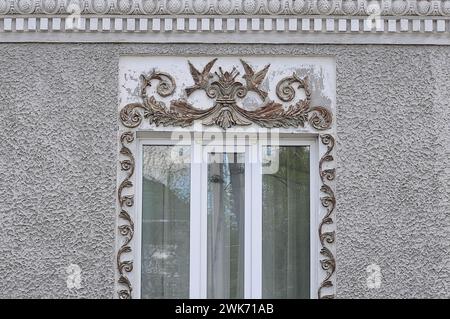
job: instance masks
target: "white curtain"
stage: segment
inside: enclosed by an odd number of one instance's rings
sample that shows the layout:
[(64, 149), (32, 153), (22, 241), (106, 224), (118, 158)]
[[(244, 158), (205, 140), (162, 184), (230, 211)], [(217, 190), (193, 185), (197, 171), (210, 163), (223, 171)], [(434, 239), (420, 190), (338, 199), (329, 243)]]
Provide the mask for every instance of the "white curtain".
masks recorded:
[[(190, 247), (189, 239), (190, 225), (190, 165), (171, 161), (172, 146), (144, 146), (143, 184), (142, 259), (141, 263), (142, 277), (141, 294), (143, 298), (189, 298), (189, 257), (190, 249), (199, 249), (199, 247)], [(309, 298), (310, 276), (310, 256), (309, 183), (310, 179), (309, 164), (309, 148), (304, 146), (284, 146), (275, 149), (278, 154), (278, 169), (262, 176), (263, 233), (262, 238), (262, 290), (264, 298)], [(207, 298), (244, 298), (244, 258), (252, 258), (244, 255), (245, 175), (244, 153), (221, 153), (214, 156), (215, 162), (208, 162), (207, 199)]]
[(244, 201), (245, 187), (245, 178), (243, 158), (243, 154), (231, 153), (215, 154), (214, 158), (219, 162), (208, 164), (208, 298), (244, 298), (244, 219), (245, 205)]
[[(190, 199), (190, 165), (174, 160), (173, 155), (173, 146), (144, 146), (143, 157), (143, 196), (142, 219), (141, 298), (189, 298), (189, 265)], [(185, 153), (190, 152), (187, 147)]]
[(309, 218), (310, 211), (309, 206), (309, 148), (301, 146), (282, 146), (272, 150), (278, 153), (278, 170), (269, 174), (263, 174), (263, 187), (263, 280), (262, 284), (263, 292), (263, 298), (309, 298), (310, 277)]

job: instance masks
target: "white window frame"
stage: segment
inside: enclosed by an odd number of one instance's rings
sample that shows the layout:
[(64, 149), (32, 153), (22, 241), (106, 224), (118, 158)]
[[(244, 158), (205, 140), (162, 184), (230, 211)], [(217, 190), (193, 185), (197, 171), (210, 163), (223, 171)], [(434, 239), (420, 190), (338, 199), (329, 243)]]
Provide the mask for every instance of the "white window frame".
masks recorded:
[[(270, 140), (266, 142), (262, 141), (246, 147), (245, 152), (246, 156), (245, 175), (245, 224), (244, 295), (244, 299), (262, 299), (262, 177), (259, 165), (252, 165), (248, 170), (249, 158), (249, 148), (257, 147), (257, 151), (261, 152), (263, 146), (270, 145)], [(190, 267), (189, 299), (202, 299), (207, 298), (207, 191), (207, 163), (198, 163), (191, 161), (190, 239)], [(319, 285), (319, 272), (321, 271), (319, 257), (320, 243), (317, 232), (319, 221), (319, 188), (320, 183), (319, 172), (319, 145), (318, 134), (301, 134), (280, 135), (279, 146), (310, 146), (310, 299), (316, 299)], [(184, 145), (192, 147), (191, 156), (200, 150), (203, 156), (205, 151), (203, 143), (170, 139), (170, 131), (165, 138), (163, 132), (159, 132), (152, 137), (152, 132), (141, 137), (138, 136), (136, 152), (136, 190), (135, 195), (136, 211), (134, 265), (135, 270), (134, 291), (136, 299), (141, 297), (141, 260), (142, 238), (142, 159), (144, 145)], [(193, 251), (191, 247), (201, 247), (200, 251)], [(200, 212), (200, 216), (195, 216), (195, 212)], [(248, 181), (252, 182), (248, 188)], [(251, 258), (246, 257), (251, 253)], [(255, 263), (255, 259), (261, 261)], [(197, 197), (192, 194), (199, 194)]]

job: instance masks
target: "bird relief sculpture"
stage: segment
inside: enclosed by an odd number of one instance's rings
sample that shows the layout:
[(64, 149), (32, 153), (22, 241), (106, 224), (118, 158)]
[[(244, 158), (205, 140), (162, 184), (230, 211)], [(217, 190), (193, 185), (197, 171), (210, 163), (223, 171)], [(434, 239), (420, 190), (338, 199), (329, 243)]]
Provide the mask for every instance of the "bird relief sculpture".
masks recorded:
[[(140, 75), (142, 103), (130, 103), (123, 108), (120, 113), (120, 118), (124, 126), (131, 128), (139, 126), (143, 118), (148, 119), (149, 123), (158, 126), (176, 126), (187, 127), (193, 125), (194, 121), (198, 121), (207, 126), (217, 125), (224, 130), (238, 125), (243, 126), (254, 124), (267, 128), (284, 127), (304, 127), (307, 122), (317, 130), (325, 130), (331, 127), (332, 115), (329, 110), (321, 106), (311, 106), (311, 94), (307, 77), (302, 78), (295, 73), (280, 80), (276, 86), (276, 95), (283, 102), (292, 102), (285, 107), (280, 103), (268, 99), (268, 93), (262, 89), (261, 85), (265, 78), (270, 67), (270, 63), (257, 72), (249, 63), (241, 59), (244, 74), (239, 78), (240, 73), (236, 66), (228, 71), (219, 66), (217, 71), (211, 72), (218, 59), (214, 58), (199, 71), (191, 62), (187, 61), (194, 84), (184, 89), (187, 97), (197, 90), (203, 90), (209, 98), (214, 100), (214, 106), (207, 108), (198, 108), (188, 102), (186, 98), (181, 98), (171, 101), (168, 108), (163, 101), (159, 101), (153, 96), (147, 96), (147, 87), (151, 86), (152, 80), (157, 80), (156, 93), (163, 97), (168, 97), (174, 93), (176, 86), (174, 78), (170, 74), (154, 70), (148, 75)], [(238, 105), (238, 100), (244, 98), (250, 91), (255, 92), (261, 100), (261, 104), (255, 110), (248, 110)], [(298, 84), (297, 88), (304, 90), (306, 98), (293, 103), (295, 95), (294, 84)], [(138, 111), (143, 109), (143, 114)]]

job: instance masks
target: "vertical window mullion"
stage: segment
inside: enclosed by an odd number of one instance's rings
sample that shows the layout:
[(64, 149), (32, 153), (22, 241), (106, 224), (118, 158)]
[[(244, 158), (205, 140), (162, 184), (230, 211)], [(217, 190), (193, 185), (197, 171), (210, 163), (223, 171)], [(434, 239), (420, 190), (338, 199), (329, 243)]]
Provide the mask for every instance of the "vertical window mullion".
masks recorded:
[(318, 275), (321, 270), (319, 261), (319, 242), (317, 236), (318, 218), (319, 218), (317, 213), (319, 209), (320, 198), (317, 190), (319, 190), (319, 151), (318, 136), (312, 144), (311, 142), (310, 171), (310, 246), (310, 297), (314, 299), (317, 298), (316, 294), (319, 284), (318, 279)]
[(200, 298), (207, 299), (207, 284), (208, 270), (207, 266), (208, 262), (207, 242), (208, 238), (208, 227), (207, 223), (208, 213), (208, 196), (208, 189), (207, 185), (208, 171), (208, 162), (207, 160), (208, 156), (206, 147), (203, 147), (203, 144), (199, 144), (196, 146), (200, 148), (199, 152), (201, 155), (200, 161), (201, 165), (200, 164), (201, 169), (199, 173), (200, 179), (199, 186), (200, 184), (200, 209), (198, 210), (200, 223), (200, 228), (199, 232), (201, 237), (200, 245), (198, 247), (200, 251), (200, 267), (197, 269), (200, 273)]
[(136, 292), (136, 298), (139, 299), (141, 298), (142, 281), (142, 268), (141, 264), (142, 260), (142, 240), (143, 236), (142, 229), (142, 208), (143, 204), (142, 185), (142, 181), (143, 173), (142, 175), (143, 149), (143, 145), (142, 141), (138, 141), (137, 146), (137, 150), (136, 175), (137, 176), (136, 183), (136, 191), (140, 199), (138, 202), (136, 214), (136, 222), (137, 226), (136, 231), (138, 239), (136, 243), (136, 254), (138, 257), (138, 261), (135, 267), (137, 275), (136, 277), (137, 287), (139, 288)]
[(202, 257), (201, 250), (203, 237), (201, 228), (202, 208), (202, 188), (201, 190), (202, 181), (201, 174), (203, 166), (199, 160), (199, 152), (201, 152), (201, 147), (194, 142), (192, 146), (193, 149), (191, 159), (191, 199), (190, 222), (191, 223), (190, 232), (190, 298), (202, 298), (202, 272), (201, 274)]
[(252, 186), (252, 182), (251, 178), (252, 174), (250, 155), (248, 151), (248, 147), (246, 147), (245, 154), (245, 219), (245, 238), (244, 243), (245, 247), (244, 260), (245, 267), (244, 268), (244, 298), (248, 299), (253, 297), (252, 292), (252, 249), (253, 242), (252, 233)]
[(252, 250), (250, 255), (252, 260), (251, 283), (252, 281), (252, 298), (262, 298), (262, 165), (261, 156), (262, 149), (261, 145), (258, 143), (251, 146), (251, 152), (253, 155), (252, 161), (251, 192), (252, 212), (251, 210), (252, 220), (252, 225), (251, 223), (252, 232), (251, 236), (252, 240)]

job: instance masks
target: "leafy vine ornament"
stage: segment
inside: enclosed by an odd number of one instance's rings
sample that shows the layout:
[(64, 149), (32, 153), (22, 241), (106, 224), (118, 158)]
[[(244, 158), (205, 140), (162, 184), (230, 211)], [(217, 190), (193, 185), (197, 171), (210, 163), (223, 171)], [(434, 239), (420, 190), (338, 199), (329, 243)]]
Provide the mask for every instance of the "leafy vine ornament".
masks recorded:
[(147, 97), (146, 91), (147, 87), (151, 87), (151, 81), (157, 79), (155, 80), (159, 80), (156, 90), (159, 95), (165, 97), (172, 95), (176, 87), (175, 81), (172, 76), (164, 72), (158, 72), (153, 70), (151, 74), (147, 76), (143, 75), (140, 76), (141, 84), (141, 97)]
[(122, 171), (126, 172), (126, 176), (119, 185), (117, 192), (118, 199), (120, 210), (119, 219), (125, 223), (119, 224), (118, 229), (120, 234), (124, 239), (117, 253), (116, 258), (117, 267), (119, 274), (118, 283), (125, 287), (119, 291), (118, 294), (120, 299), (132, 299), (132, 286), (127, 274), (133, 270), (133, 260), (123, 260), (123, 255), (131, 252), (132, 250), (130, 244), (134, 235), (134, 224), (128, 210), (130, 208), (134, 205), (134, 199), (133, 195), (123, 195), (123, 189), (134, 187), (131, 179), (133, 176), (135, 168), (135, 162), (134, 157), (130, 149), (125, 145), (132, 143), (134, 140), (134, 133), (129, 131), (121, 134), (120, 141), (121, 145), (120, 154), (126, 157), (127, 159), (121, 161), (120, 166)]
[[(156, 126), (178, 126), (185, 127), (193, 125), (194, 121), (201, 121), (203, 125), (208, 126), (216, 125), (225, 130), (234, 126), (246, 126), (254, 124), (267, 128), (273, 128), (304, 127), (307, 122), (314, 128), (318, 130), (325, 130), (330, 128), (332, 123), (332, 114), (327, 108), (320, 106), (311, 106), (311, 95), (308, 78), (300, 78), (296, 73), (279, 81), (276, 87), (277, 97), (284, 102), (292, 102), (295, 96), (294, 84), (298, 84), (298, 89), (304, 89), (306, 98), (301, 99), (285, 108), (282, 104), (268, 99), (267, 94), (261, 87), (271, 64), (266, 65), (262, 70), (256, 72), (246, 61), (240, 60), (244, 70), (244, 83), (237, 79), (240, 73), (236, 67), (229, 71), (224, 71), (220, 66), (217, 72), (211, 73), (217, 57), (206, 64), (202, 71), (195, 68), (192, 63), (188, 61), (191, 76), (194, 82), (192, 86), (185, 88), (187, 98), (196, 90), (203, 90), (210, 99), (214, 99), (214, 105), (209, 108), (198, 108), (189, 103), (184, 97), (171, 101), (169, 106), (152, 96), (147, 96), (147, 87), (151, 85), (152, 80), (160, 81), (156, 88), (156, 93), (164, 98), (173, 95), (176, 85), (172, 76), (167, 73), (154, 71), (149, 76), (141, 75), (141, 103), (132, 103), (125, 106), (120, 113), (120, 118), (123, 125), (129, 128), (134, 128), (140, 125), (144, 118)], [(256, 92), (262, 102), (255, 110), (248, 110), (238, 105), (238, 99), (244, 98), (250, 91)]]
[(319, 162), (319, 173), (322, 183), (320, 190), (325, 195), (320, 198), (322, 206), (326, 209), (325, 215), (324, 215), (319, 224), (318, 233), (321, 246), (320, 254), (325, 257), (320, 261), (321, 267), (325, 272), (325, 276), (320, 285), (318, 291), (318, 299), (333, 299), (335, 294), (324, 294), (324, 288), (332, 288), (333, 284), (332, 277), (336, 269), (336, 265), (335, 258), (329, 246), (335, 242), (335, 231), (326, 231), (323, 229), (334, 224), (333, 218), (332, 216), (336, 206), (336, 200), (334, 192), (332, 188), (328, 183), (335, 179), (335, 169), (333, 168), (324, 169), (323, 165), (326, 162), (330, 163), (334, 161), (334, 158), (332, 154), (335, 144), (335, 138), (330, 134), (322, 134), (320, 138), (321, 143), (327, 147), (326, 151), (322, 156)]

